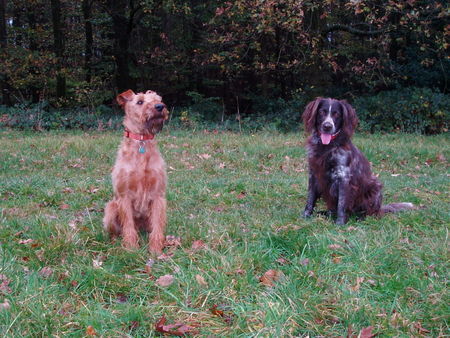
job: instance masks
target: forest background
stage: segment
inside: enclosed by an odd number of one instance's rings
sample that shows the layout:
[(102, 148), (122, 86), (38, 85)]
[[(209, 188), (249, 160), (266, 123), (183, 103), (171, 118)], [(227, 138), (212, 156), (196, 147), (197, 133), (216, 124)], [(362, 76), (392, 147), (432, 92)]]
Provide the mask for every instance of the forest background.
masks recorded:
[(174, 120), (192, 127), (209, 121), (223, 125), (226, 121), (256, 129), (269, 126), (287, 130), (297, 129), (300, 114), (307, 102), (317, 96), (328, 96), (347, 99), (356, 107), (361, 121), (361, 129), (369, 131), (403, 131), (430, 134), (447, 132), (450, 118), (449, 73), (449, 10), (447, 1), (393, 0), (288, 0), (284, 1), (258, 0), (209, 1), (191, 0), (50, 0), (0, 0), (0, 45), (1, 49), (0, 82), (1, 92), (0, 125), (25, 129), (92, 128), (117, 128), (120, 124), (120, 115), (113, 98), (120, 92), (130, 88), (138, 91), (152, 89), (160, 93), (171, 110)]

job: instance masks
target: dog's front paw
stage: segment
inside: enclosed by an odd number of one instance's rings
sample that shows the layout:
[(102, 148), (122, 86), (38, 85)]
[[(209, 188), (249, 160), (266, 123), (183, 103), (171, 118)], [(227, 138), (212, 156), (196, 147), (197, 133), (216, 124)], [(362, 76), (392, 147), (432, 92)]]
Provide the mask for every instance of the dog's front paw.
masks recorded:
[(307, 218), (311, 217), (313, 212), (311, 211), (313, 210), (305, 209), (302, 215), (304, 217), (302, 218)]

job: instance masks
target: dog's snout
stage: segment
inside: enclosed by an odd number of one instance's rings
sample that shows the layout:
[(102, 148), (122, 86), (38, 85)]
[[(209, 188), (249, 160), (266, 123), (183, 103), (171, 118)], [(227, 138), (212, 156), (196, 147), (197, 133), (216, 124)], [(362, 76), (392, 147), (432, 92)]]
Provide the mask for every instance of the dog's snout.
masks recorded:
[(154, 108), (155, 106), (155, 108), (158, 112), (162, 112), (165, 107), (165, 105), (163, 104), (155, 104)]
[(322, 126), (323, 130), (326, 131), (331, 131), (333, 127), (333, 125), (329, 122), (324, 122)]

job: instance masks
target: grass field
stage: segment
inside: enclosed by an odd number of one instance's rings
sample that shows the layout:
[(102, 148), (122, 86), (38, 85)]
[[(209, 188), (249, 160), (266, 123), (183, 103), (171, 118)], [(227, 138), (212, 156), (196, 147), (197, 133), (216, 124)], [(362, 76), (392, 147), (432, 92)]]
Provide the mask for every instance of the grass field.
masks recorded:
[(125, 251), (118, 242), (112, 243), (103, 231), (101, 223), (103, 208), (112, 193), (110, 174), (121, 133), (81, 132), (24, 133), (4, 130), (0, 135), (0, 336), (88, 336), (123, 337), (154, 336), (157, 321), (161, 330), (212, 336), (372, 336), (449, 336), (448, 251), (450, 138), (446, 135), (428, 137), (415, 135), (356, 135), (354, 142), (367, 156), (385, 186), (385, 202), (409, 201), (422, 207), (418, 210), (361, 221), (352, 220), (342, 228), (320, 215), (308, 220), (299, 217), (305, 203), (307, 177), (303, 135), (268, 133), (249, 134), (167, 131), (157, 137), (168, 167), (168, 235), (173, 235), (163, 257), (152, 257), (147, 253), (143, 236), (141, 249), (133, 252)]

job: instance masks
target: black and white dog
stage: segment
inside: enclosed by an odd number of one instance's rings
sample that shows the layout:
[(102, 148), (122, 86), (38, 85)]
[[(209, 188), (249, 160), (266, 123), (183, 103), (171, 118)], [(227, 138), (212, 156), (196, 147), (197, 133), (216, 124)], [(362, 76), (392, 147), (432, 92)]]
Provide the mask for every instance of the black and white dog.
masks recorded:
[(317, 200), (320, 196), (326, 201), (328, 211), (337, 215), (336, 223), (341, 225), (346, 223), (350, 214), (355, 213), (363, 217), (367, 215), (375, 215), (380, 216), (387, 212), (395, 212), (401, 210), (414, 208), (412, 203), (394, 203), (382, 206), (382, 184), (372, 173), (369, 162), (356, 146), (352, 144), (351, 139), (358, 122), (355, 111), (351, 105), (344, 100), (339, 100), (328, 98), (318, 98), (308, 104), (303, 114), (303, 121), (307, 132), (311, 134), (307, 141), (309, 172), (308, 194), (306, 206), (303, 214), (306, 218), (312, 215)]

